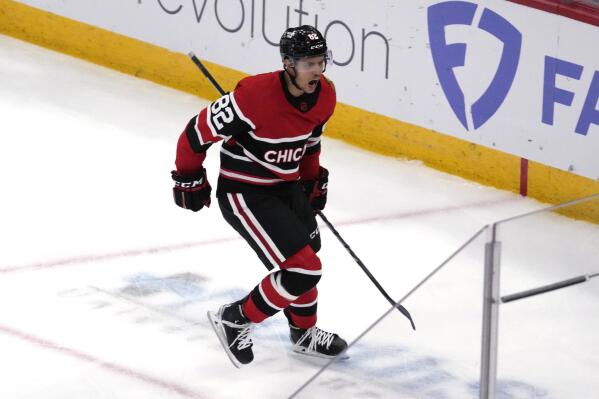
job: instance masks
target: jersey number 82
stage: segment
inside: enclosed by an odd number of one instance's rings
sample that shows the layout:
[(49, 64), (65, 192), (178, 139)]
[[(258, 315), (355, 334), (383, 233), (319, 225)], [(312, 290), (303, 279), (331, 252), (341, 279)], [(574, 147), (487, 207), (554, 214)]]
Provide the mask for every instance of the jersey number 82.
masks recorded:
[(210, 108), (212, 116), (211, 118), (213, 123), (217, 130), (223, 130), (224, 124), (228, 124), (234, 120), (234, 112), (232, 109), (229, 94), (226, 94), (214, 102), (213, 103)]

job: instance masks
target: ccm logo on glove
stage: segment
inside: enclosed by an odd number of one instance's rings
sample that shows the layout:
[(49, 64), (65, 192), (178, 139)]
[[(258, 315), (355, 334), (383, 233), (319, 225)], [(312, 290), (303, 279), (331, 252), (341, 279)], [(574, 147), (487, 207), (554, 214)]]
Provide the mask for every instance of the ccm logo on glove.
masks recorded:
[(211, 194), (211, 187), (207, 180), (205, 168), (201, 171), (194, 175), (186, 176), (182, 176), (176, 171), (171, 172), (172, 178), (175, 182), (175, 186), (173, 188), (173, 195), (175, 203), (182, 208), (191, 210), (197, 212), (205, 206), (209, 207), (211, 202), (210, 196)]
[(318, 176), (315, 180), (303, 181), (304, 190), (313, 209), (316, 210), (324, 210), (327, 201), (328, 185), (328, 176), (329, 174), (327, 169), (323, 167), (320, 167)]

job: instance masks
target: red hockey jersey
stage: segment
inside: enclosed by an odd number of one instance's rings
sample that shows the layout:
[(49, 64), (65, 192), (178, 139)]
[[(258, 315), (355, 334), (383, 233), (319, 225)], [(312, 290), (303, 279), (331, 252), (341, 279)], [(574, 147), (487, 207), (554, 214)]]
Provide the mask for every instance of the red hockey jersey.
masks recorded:
[(201, 169), (206, 151), (211, 144), (224, 140), (220, 151), (221, 165), (219, 176), (219, 192), (239, 191), (260, 186), (275, 186), (300, 179), (314, 179), (318, 173), (320, 146), (320, 138), (325, 124), (333, 113), (336, 102), (334, 87), (325, 77), (321, 77), (319, 86), (313, 94), (294, 97), (288, 92), (282, 71), (248, 77), (241, 80), (233, 92), (225, 94), (190, 120), (178, 143), (176, 164), (179, 174), (192, 174)]

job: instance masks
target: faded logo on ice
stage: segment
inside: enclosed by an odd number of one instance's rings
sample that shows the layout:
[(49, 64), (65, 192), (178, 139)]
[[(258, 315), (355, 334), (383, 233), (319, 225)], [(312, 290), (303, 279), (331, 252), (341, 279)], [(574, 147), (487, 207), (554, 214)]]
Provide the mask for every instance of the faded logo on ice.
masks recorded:
[[(473, 3), (461, 1), (449, 1), (429, 6), (428, 11), (428, 28), (431, 51), (434, 64), (440, 83), (451, 108), (465, 129), (469, 130), (466, 115), (466, 106), (463, 92), (457, 80), (453, 68), (465, 66), (466, 43), (460, 43), (446, 44), (445, 28), (450, 25), (464, 25), (471, 26), (478, 5)], [(500, 61), (495, 74), (489, 86), (478, 100), (472, 104), (471, 108), (473, 127), (477, 129), (490, 119), (499, 108), (505, 99), (513, 83), (519, 62), (522, 40), (522, 35), (513, 25), (501, 16), (489, 9), (485, 8), (480, 19), (478, 28), (492, 35), (503, 43), (503, 49)]]

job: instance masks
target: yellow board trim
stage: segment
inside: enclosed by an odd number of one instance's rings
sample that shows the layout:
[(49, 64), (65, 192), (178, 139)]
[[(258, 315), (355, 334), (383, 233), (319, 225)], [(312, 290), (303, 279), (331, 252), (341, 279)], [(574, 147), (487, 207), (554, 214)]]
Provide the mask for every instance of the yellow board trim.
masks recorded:
[[(0, 33), (7, 35), (93, 62), (113, 69), (209, 99), (217, 98), (217, 92), (185, 55), (32, 7), (10, 0), (0, 0)], [(421, 160), (428, 166), (484, 184), (518, 193), (520, 185), (520, 158), (512, 155), (488, 148), (348, 105), (339, 103), (335, 113), (327, 127), (327, 136), (343, 140), (354, 145), (383, 155)], [(599, 193), (599, 182), (533, 162), (529, 162), (529, 196), (551, 204), (556, 204), (589, 195)], [(232, 90), (237, 82), (247, 74), (206, 61), (207, 66), (225, 90)], [(567, 216), (599, 223), (599, 200), (560, 211)]]

